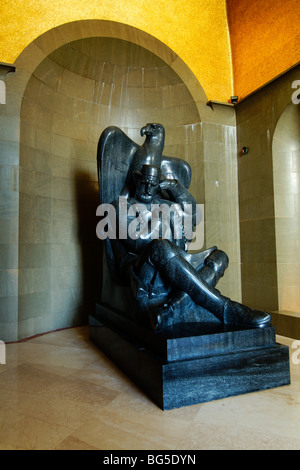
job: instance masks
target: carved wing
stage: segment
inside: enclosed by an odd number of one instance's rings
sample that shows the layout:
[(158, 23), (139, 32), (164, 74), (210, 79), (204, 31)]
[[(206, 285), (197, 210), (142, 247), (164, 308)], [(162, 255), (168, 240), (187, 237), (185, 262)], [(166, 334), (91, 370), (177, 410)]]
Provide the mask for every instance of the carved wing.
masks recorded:
[(134, 142), (118, 127), (111, 126), (105, 129), (101, 135), (99, 140), (97, 154), (98, 173), (100, 197), (100, 203), (110, 203), (117, 200), (125, 184), (127, 173), (133, 157), (139, 145)]
[(189, 164), (185, 161), (179, 158), (175, 157), (170, 157), (162, 155), (161, 169), (163, 174), (168, 178), (172, 179), (176, 179), (184, 186), (188, 189), (190, 185), (191, 181), (191, 169)]

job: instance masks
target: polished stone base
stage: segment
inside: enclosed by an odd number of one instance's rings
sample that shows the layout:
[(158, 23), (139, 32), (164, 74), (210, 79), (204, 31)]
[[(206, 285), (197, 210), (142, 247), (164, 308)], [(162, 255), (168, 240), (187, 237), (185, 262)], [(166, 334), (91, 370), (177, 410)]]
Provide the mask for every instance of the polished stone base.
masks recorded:
[(206, 324), (182, 324), (164, 333), (151, 332), (102, 305), (97, 305), (95, 314), (89, 317), (90, 339), (162, 409), (166, 410), (285, 385), (290, 384), (289, 352), (288, 347), (275, 343), (275, 331), (273, 327), (249, 329), (230, 328), (218, 323)]

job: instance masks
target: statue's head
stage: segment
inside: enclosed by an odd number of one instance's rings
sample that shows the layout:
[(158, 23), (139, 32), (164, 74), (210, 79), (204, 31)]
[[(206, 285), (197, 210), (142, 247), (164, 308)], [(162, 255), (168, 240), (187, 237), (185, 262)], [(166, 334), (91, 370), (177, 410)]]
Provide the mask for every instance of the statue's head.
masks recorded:
[(135, 195), (138, 200), (143, 203), (151, 203), (151, 202), (159, 187), (160, 182), (166, 178), (161, 174), (161, 170), (159, 167), (152, 165), (143, 165), (140, 171), (138, 170), (134, 172), (135, 190)]
[(159, 137), (163, 144), (164, 140), (165, 132), (163, 125), (158, 123), (148, 123), (147, 125), (141, 128), (140, 132), (141, 136), (147, 135), (145, 136)]

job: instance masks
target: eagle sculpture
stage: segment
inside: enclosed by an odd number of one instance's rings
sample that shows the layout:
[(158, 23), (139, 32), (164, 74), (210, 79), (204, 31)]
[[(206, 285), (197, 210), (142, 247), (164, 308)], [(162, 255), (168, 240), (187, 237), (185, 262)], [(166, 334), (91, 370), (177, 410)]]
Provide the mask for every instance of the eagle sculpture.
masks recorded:
[[(191, 169), (188, 163), (180, 158), (165, 156), (162, 154), (164, 146), (165, 136), (165, 132), (164, 128), (161, 124), (153, 123), (149, 123), (140, 130), (141, 136), (146, 136), (144, 143), (140, 146), (128, 137), (120, 128), (113, 126), (106, 128), (101, 135), (99, 141), (97, 155), (99, 184), (100, 190), (100, 203), (109, 203), (117, 199), (120, 195), (127, 196), (130, 192), (132, 188), (132, 175), (135, 170), (140, 170), (144, 164), (150, 164), (160, 167), (162, 172), (167, 178), (179, 180), (187, 189), (190, 185), (191, 179)], [(109, 184), (107, 184), (107, 178), (109, 178)]]

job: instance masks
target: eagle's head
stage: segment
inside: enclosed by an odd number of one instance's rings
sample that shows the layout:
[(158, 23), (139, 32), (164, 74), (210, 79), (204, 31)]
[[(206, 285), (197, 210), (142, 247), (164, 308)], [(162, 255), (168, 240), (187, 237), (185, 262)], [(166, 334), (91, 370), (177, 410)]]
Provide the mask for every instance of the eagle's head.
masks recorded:
[(163, 125), (156, 123), (148, 123), (147, 125), (140, 129), (141, 136), (147, 135), (145, 136), (148, 136), (157, 137), (162, 140), (164, 140), (165, 131)]

